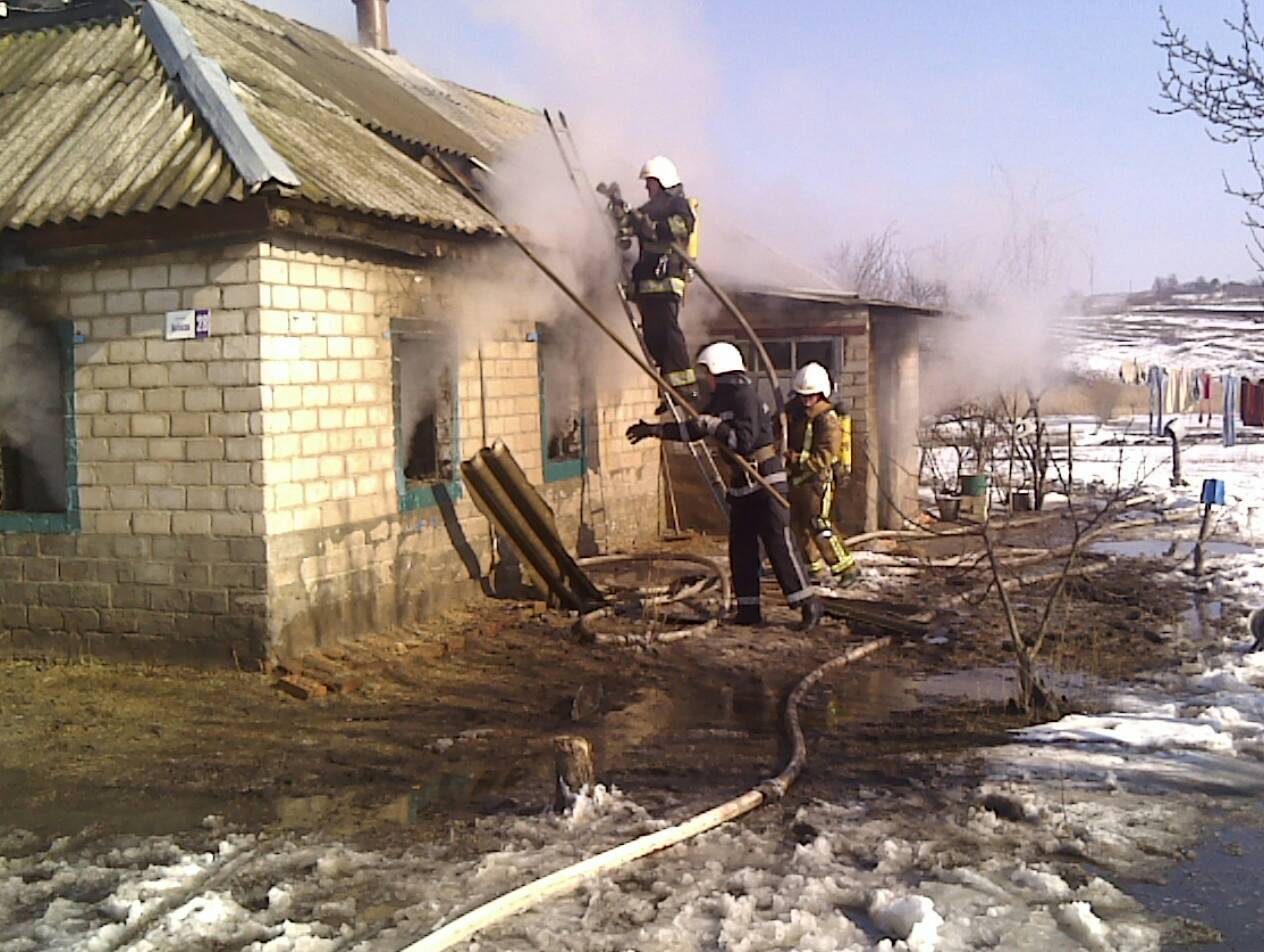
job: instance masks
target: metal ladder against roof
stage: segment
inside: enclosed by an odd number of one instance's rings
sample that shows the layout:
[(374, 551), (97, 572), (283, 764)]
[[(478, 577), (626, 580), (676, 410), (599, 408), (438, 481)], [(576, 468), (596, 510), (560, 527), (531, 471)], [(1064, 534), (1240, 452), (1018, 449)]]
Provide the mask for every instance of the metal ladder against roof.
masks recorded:
[[(710, 448), (704, 440), (682, 441), (691, 455), (721, 512), (728, 517), (727, 489)], [(621, 284), (617, 290), (627, 318), (647, 363), (652, 361), (640, 325)], [(675, 425), (683, 428), (688, 418), (683, 409), (679, 406), (670, 393), (663, 392), (662, 396)]]
[[(558, 114), (570, 150), (569, 154), (548, 111), (544, 109), (544, 117), (568, 177), (582, 205), (590, 200), (604, 219), (607, 215), (595, 198), (597, 194), (584, 171), (574, 139), (563, 112)], [(721, 512), (728, 518), (727, 489), (710, 448), (703, 440), (683, 441)], [(645, 341), (642, 329), (622, 282), (617, 281), (615, 289), (625, 314), (646, 363), (653, 365), (653, 360)], [(669, 392), (661, 392), (675, 425), (683, 427), (688, 417)]]

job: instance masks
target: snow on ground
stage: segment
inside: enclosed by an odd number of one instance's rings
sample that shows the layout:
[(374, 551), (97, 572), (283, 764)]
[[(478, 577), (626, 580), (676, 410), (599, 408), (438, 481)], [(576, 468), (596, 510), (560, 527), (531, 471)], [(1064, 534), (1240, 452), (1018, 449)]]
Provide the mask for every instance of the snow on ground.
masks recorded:
[(1253, 379), (1264, 375), (1264, 310), (1242, 311), (1190, 307), (1160, 310), (1136, 310), (1123, 313), (1064, 317), (1056, 323), (1055, 332), (1066, 355), (1065, 364), (1072, 370), (1114, 378), (1125, 361), (1140, 360), (1145, 367), (1151, 364), (1208, 371), (1216, 375), (1226, 372), (1249, 374)]
[[(1126, 880), (1171, 863), (1195, 841), (1211, 811), (1264, 792), (1264, 660), (1243, 630), (1205, 644), (1188, 671), (1160, 673), (1119, 688), (1099, 715), (1074, 715), (1016, 733), (1012, 744), (986, 751), (984, 780), (965, 766), (931, 786), (866, 790), (852, 803), (807, 802), (789, 816), (776, 808), (762, 810), (497, 926), (466, 946), (470, 950), (852, 950), (856, 952), (959, 952), (983, 948), (1139, 952), (1160, 949), (1161, 925), (1128, 895)], [(0, 952), (240, 948), (263, 952), (394, 952), (452, 916), (540, 875), (679, 819), (710, 804), (682, 804), (672, 817), (652, 817), (627, 794), (601, 789), (567, 816), (492, 816), (478, 821), (480, 840), (491, 837), (501, 848), (473, 859), (460, 858), (450, 842), (364, 853), (335, 841), (218, 827), (178, 836), (64, 840), (33, 851), (34, 837), (1, 829), (0, 867)], [(1084, 423), (1077, 441), (1076, 477), (1114, 484), (1120, 456), (1170, 508), (1191, 507), (1204, 475), (1225, 478), (1231, 497), (1216, 527), (1219, 538), (1263, 542), (1259, 506), (1264, 504), (1264, 444), (1190, 444), (1184, 464), (1192, 486), (1175, 490), (1166, 485), (1167, 446), (1122, 424), (1100, 430)], [(1264, 548), (1246, 547), (1222, 559), (1205, 585), (1208, 596), (1253, 607), (1264, 603)], [(1189, 579), (1175, 571), (1158, 583), (1189, 586)]]

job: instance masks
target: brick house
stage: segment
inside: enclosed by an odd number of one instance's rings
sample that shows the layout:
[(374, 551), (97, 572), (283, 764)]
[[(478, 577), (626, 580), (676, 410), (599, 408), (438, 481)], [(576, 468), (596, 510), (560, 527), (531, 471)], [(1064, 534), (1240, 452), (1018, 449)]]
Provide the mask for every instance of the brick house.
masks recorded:
[(504, 439), (551, 504), (569, 541), (626, 546), (655, 536), (659, 517), (657, 447), (622, 440), (628, 422), (653, 411), (656, 394), (640, 384), (605, 390), (576, 372), (571, 335), (506, 314), (493, 333), (468, 333), (448, 317), (463, 290), (450, 265), (476, 269), (503, 243), (493, 223), (435, 168), (435, 153), (474, 181), (513, 142), (536, 129), (537, 114), (427, 75), (387, 51), (359, 48), (237, 0), (155, 0), (135, 8), (118, 0), (32, 1), (0, 20), (0, 362), (0, 655), (60, 654), (245, 663), (420, 619), (443, 604), (485, 590), (494, 538), (462, 490), (457, 463), (481, 445)]

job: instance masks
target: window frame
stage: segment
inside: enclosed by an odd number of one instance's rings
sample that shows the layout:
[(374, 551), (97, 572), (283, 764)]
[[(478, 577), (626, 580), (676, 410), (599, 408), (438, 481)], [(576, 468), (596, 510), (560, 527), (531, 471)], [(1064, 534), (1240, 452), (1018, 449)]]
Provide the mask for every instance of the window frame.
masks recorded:
[(589, 380), (587, 373), (581, 370), (578, 387), (579, 400), (580, 448), (578, 458), (550, 461), (548, 451), (551, 434), (549, 423), (547, 393), (545, 382), (545, 370), (543, 356), (544, 338), (549, 333), (546, 327), (537, 326), (534, 335), (536, 354), (539, 400), (539, 417), (541, 440), (542, 477), (545, 484), (583, 477), (588, 470)]
[(12, 510), (0, 510), (0, 533), (24, 533), (61, 534), (78, 533), (81, 529), (81, 516), (78, 487), (78, 452), (76, 428), (75, 373), (75, 345), (83, 340), (75, 332), (73, 320), (58, 320), (54, 324), (59, 350), (66, 488), (66, 507), (64, 511), (47, 513)]
[[(788, 374), (780, 379), (785, 397), (789, 397), (791, 390), (791, 377), (802, 365), (799, 353), (800, 343), (815, 344), (825, 344), (831, 347), (833, 368), (828, 368), (836, 390), (839, 386), (840, 375), (845, 372), (843, 360), (844, 354), (842, 335), (816, 334), (781, 337), (768, 337), (763, 340), (766, 349), (771, 345), (788, 345), (791, 365)], [(767, 383), (762, 366), (749, 341), (739, 340), (734, 343), (743, 355), (762, 395), (771, 396), (764, 389)], [(779, 375), (783, 372), (782, 368), (777, 368)]]
[[(460, 473), (460, 406), (459, 387), (460, 357), (455, 336), (445, 332), (432, 321), (405, 318), (392, 320), (388, 334), (391, 343), (393, 423), (395, 446), (395, 469), (398, 510), (402, 513), (434, 508), (442, 501), (454, 501), (463, 497), (463, 486)], [(404, 473), (406, 449), (403, 433), (402, 383), (399, 342), (408, 339), (425, 339), (450, 351), (449, 375), (452, 397), (452, 476), (449, 480), (422, 486), (409, 486)]]

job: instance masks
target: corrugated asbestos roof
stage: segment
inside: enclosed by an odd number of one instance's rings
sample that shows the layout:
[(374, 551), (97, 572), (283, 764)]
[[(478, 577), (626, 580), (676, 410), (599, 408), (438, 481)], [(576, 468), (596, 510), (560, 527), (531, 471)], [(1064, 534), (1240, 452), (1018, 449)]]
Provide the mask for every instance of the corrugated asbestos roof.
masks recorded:
[[(291, 193), (321, 204), (471, 232), (496, 226), (458, 191), (376, 133), (490, 162), (507, 145), (530, 134), (541, 122), (537, 113), (429, 76), (396, 56), (362, 50), (321, 32), (235, 0), (163, 0), (190, 33), (200, 53), (223, 67), (248, 117), (297, 174), (300, 184)], [(203, 122), (191, 110), (183, 90), (167, 76), (135, 18), (112, 24), (85, 24), (0, 36), (0, 185), (0, 228), (14, 228), (243, 197), (249, 190)]]
[(489, 161), (513, 144), (546, 130), (541, 113), (518, 106), (496, 97), (430, 75), (398, 55), (375, 50), (356, 49), (358, 53), (389, 73), (393, 81), (404, 83), (409, 91), (424, 102), (429, 108), (477, 140), (484, 151), (471, 153), (484, 161)]
[(133, 19), (121, 22), (0, 36), (0, 223), (5, 228), (18, 228), (107, 215), (243, 197), (242, 183), (221, 150), (187, 108), (173, 99), (158, 59)]
[(832, 305), (863, 305), (873, 309), (893, 309), (928, 316), (940, 316), (944, 313), (942, 308), (877, 298), (863, 297), (857, 292), (818, 288), (747, 287), (740, 289), (738, 293), (754, 297), (772, 298), (780, 301)]

